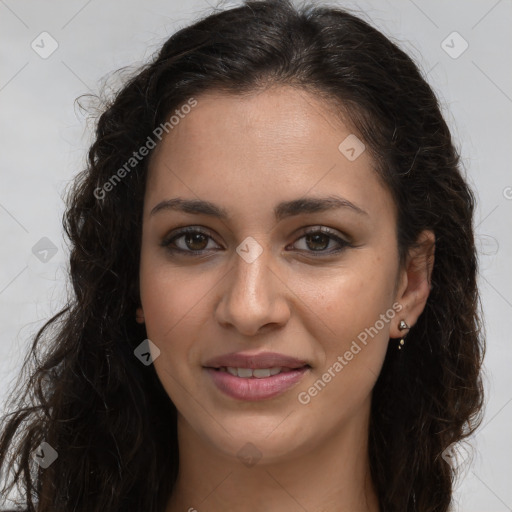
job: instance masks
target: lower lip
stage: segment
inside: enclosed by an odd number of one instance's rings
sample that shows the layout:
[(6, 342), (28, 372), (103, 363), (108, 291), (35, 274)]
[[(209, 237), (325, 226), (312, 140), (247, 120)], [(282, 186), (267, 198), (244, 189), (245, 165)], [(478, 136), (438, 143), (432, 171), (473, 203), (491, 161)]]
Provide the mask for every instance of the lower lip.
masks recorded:
[(253, 401), (269, 399), (278, 395), (284, 392), (301, 380), (310, 367), (306, 366), (301, 368), (278, 374), (273, 376), (262, 378), (243, 378), (231, 375), (230, 373), (210, 368), (205, 368), (211, 377), (218, 389), (231, 397), (240, 400)]

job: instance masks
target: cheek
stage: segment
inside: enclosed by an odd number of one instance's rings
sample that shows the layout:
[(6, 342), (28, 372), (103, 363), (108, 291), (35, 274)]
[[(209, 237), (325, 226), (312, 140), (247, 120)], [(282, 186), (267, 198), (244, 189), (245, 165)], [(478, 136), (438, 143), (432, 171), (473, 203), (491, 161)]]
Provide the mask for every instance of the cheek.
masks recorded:
[[(394, 284), (392, 271), (386, 271), (381, 262), (371, 261), (367, 264), (363, 264), (348, 269), (340, 269), (318, 279), (302, 279), (300, 289), (296, 291), (306, 301), (317, 314), (319, 319), (331, 328), (331, 333), (336, 340), (347, 340), (375, 323), (392, 305)], [(390, 324), (386, 324), (386, 335)]]
[[(383, 288), (378, 290), (374, 283), (371, 287), (365, 278), (341, 281), (338, 287), (333, 286), (333, 292), (324, 291), (323, 296), (326, 306), (321, 313), (323, 321), (330, 326), (330, 336), (316, 338), (323, 349), (322, 363), (315, 369), (311, 376), (296, 392), (296, 399), (308, 418), (325, 418), (321, 428), (327, 431), (354, 416), (367, 404), (376, 381), (381, 370), (388, 346), (390, 321), (396, 313), (389, 301), (389, 293)], [(380, 320), (382, 313), (387, 321)], [(327, 420), (325, 410), (329, 411)]]
[[(149, 337), (153, 336), (155, 344), (166, 344), (170, 340), (175, 338), (175, 333), (187, 325), (189, 330), (193, 324), (197, 325), (198, 312), (201, 308), (201, 302), (205, 300), (209, 289), (215, 284), (207, 277), (207, 273), (198, 276), (196, 271), (183, 271), (178, 268), (173, 270), (165, 263), (156, 263), (152, 265), (151, 257), (141, 261), (140, 282), (141, 303), (143, 307), (147, 332)], [(193, 334), (189, 331), (188, 339)], [(183, 338), (184, 343), (188, 338)]]
[[(336, 279), (325, 280), (319, 293), (318, 284), (310, 283), (311, 288), (316, 287), (318, 300), (314, 300), (314, 309), (322, 323), (329, 326), (329, 336), (318, 337), (318, 341), (323, 345), (324, 357), (321, 372), (333, 366), (340, 355), (345, 359), (343, 370), (334, 373), (351, 377), (343, 384), (351, 388), (371, 385), (380, 371), (387, 349), (390, 325), (397, 313), (393, 305), (394, 276), (392, 271), (386, 272), (381, 261), (369, 261), (369, 265), (362, 265), (356, 270), (342, 274)], [(361, 373), (361, 368), (369, 369)]]
[(194, 331), (200, 323), (197, 318), (202, 292), (198, 280), (186, 280), (181, 277), (179, 272), (170, 272), (168, 268), (152, 266), (141, 263), (140, 282), (141, 301), (144, 312), (147, 337), (159, 348), (160, 354), (153, 363), (158, 376), (167, 393), (176, 405), (179, 401), (179, 387), (178, 382), (187, 379), (189, 348), (197, 337)]
[(183, 382), (191, 383), (191, 350), (199, 336), (199, 331), (203, 322), (200, 317), (201, 311), (201, 299), (205, 300), (209, 288), (205, 280), (186, 278), (178, 271), (171, 272), (168, 267), (159, 268), (141, 264), (140, 280), (141, 302), (143, 306), (147, 336), (160, 349), (160, 355), (154, 361), (154, 368), (162, 384), (170, 398), (179, 410), (186, 409), (189, 395), (183, 392)]

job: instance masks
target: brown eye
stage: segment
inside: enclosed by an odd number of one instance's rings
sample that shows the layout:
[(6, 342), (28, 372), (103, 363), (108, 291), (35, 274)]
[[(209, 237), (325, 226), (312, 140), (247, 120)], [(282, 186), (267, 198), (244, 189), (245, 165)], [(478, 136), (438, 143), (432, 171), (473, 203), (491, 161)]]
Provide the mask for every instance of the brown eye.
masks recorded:
[[(220, 248), (217, 246), (209, 246), (210, 241), (215, 243), (212, 237), (207, 233), (197, 228), (187, 228), (173, 234), (162, 241), (161, 245), (166, 248), (171, 252), (176, 252), (193, 256), (199, 256), (208, 251)], [(349, 242), (343, 239), (328, 228), (321, 227), (312, 229), (307, 232), (296, 241), (304, 240), (304, 247), (298, 249), (299, 251), (309, 253), (315, 256), (328, 256), (340, 252), (347, 247), (352, 246)]]
[(206, 236), (201, 233), (188, 233), (179, 237), (184, 239), (186, 247), (194, 251), (200, 250), (204, 250), (206, 248), (208, 241)]
[(330, 241), (330, 237), (322, 233), (318, 234), (309, 234), (305, 236), (306, 243), (310, 249), (315, 251), (320, 250), (325, 250), (328, 246)]
[(212, 247), (208, 247), (209, 242), (214, 240), (211, 236), (205, 232), (197, 228), (186, 228), (163, 240), (161, 244), (162, 246), (167, 248), (170, 252), (180, 252), (189, 254), (193, 256), (198, 255), (205, 251), (212, 249)]
[[(322, 227), (318, 227), (309, 230), (301, 237), (296, 241), (304, 240), (304, 246), (298, 250), (307, 252), (317, 256), (315, 253), (318, 253), (318, 256), (328, 256), (340, 252), (346, 248), (352, 246), (349, 242), (343, 239), (328, 228)], [(333, 241), (334, 243), (335, 249), (328, 250), (329, 246)]]

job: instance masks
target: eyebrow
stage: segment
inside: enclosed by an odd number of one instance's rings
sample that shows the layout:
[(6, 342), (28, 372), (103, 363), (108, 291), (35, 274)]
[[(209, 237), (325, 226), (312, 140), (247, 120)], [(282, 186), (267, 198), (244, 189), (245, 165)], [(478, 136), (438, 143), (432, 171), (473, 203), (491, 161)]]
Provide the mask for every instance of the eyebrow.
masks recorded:
[[(274, 216), (277, 221), (302, 214), (308, 214), (345, 208), (351, 210), (360, 215), (368, 216), (368, 213), (348, 200), (339, 196), (334, 195), (332, 196), (318, 198), (312, 197), (296, 199), (279, 203), (274, 209)], [(201, 214), (217, 218), (226, 221), (230, 221), (231, 217), (227, 210), (209, 201), (193, 199), (184, 199), (179, 197), (162, 201), (155, 206), (150, 212), (150, 216), (162, 211), (179, 211), (190, 214)]]

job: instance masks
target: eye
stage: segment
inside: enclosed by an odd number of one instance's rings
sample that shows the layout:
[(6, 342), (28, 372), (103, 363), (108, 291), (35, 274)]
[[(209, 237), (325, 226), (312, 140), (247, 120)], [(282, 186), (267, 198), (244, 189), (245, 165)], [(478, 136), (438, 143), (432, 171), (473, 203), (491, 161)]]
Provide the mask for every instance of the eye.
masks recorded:
[[(320, 253), (319, 256), (329, 255), (340, 252), (347, 247), (351, 247), (351, 244), (336, 234), (331, 229), (323, 227), (315, 227), (307, 230), (303, 236), (298, 239), (299, 241), (304, 239), (305, 244), (305, 249), (298, 249), (300, 250), (304, 250), (311, 253)], [(333, 250), (328, 251), (326, 250), (332, 242), (338, 245), (338, 248)]]
[[(167, 237), (160, 244), (173, 254), (177, 252), (194, 256), (199, 256), (206, 252), (215, 248), (210, 245), (210, 241), (215, 242), (209, 233), (201, 229), (192, 227), (187, 227)], [(338, 236), (335, 232), (328, 228), (324, 227), (315, 227), (307, 230), (295, 243), (296, 244), (304, 238), (305, 248), (300, 248), (297, 250), (313, 253), (319, 253), (319, 256), (323, 256), (333, 254), (340, 252), (347, 247), (352, 247), (351, 243)], [(333, 241), (339, 246), (333, 250), (326, 250)]]
[[(161, 245), (172, 252), (176, 252), (187, 253), (193, 256), (201, 255), (205, 251), (210, 250), (213, 248), (208, 246), (208, 242), (213, 239), (208, 233), (198, 228), (189, 227), (184, 229), (183, 229), (169, 237), (167, 237), (162, 241)], [(181, 242), (177, 243), (180, 239), (184, 239)]]

